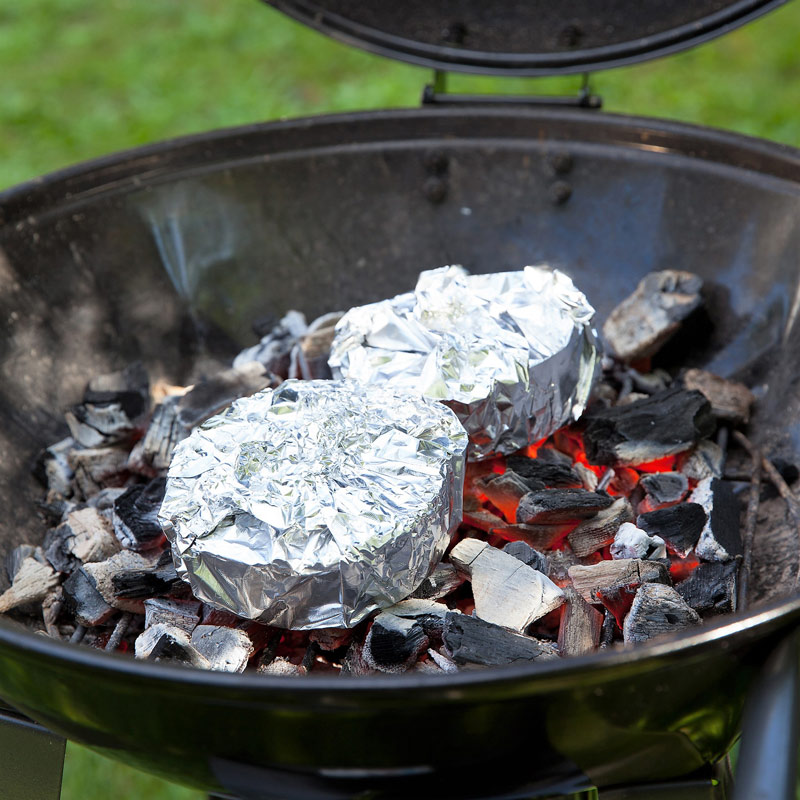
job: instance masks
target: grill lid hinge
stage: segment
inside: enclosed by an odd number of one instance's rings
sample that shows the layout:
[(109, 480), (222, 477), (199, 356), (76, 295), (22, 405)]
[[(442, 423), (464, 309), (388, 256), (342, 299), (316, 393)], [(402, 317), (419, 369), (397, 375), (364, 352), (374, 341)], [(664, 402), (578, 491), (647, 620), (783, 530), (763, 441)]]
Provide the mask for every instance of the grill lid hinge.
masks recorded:
[(425, 85), (421, 99), (422, 105), (521, 105), (573, 107), (596, 109), (602, 108), (602, 97), (591, 93), (589, 82), (589, 73), (584, 73), (581, 86), (577, 94), (564, 96), (554, 95), (478, 94), (459, 94), (447, 92), (447, 72), (435, 69), (433, 82)]

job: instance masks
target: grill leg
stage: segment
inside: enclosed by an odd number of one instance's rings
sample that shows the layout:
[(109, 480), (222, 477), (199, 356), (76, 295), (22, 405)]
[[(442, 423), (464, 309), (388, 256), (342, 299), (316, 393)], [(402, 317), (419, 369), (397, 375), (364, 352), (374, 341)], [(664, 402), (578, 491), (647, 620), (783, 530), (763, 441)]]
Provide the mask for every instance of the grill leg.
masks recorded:
[(66, 740), (35, 723), (3, 707), (0, 711), (0, 797), (30, 800), (60, 800)]

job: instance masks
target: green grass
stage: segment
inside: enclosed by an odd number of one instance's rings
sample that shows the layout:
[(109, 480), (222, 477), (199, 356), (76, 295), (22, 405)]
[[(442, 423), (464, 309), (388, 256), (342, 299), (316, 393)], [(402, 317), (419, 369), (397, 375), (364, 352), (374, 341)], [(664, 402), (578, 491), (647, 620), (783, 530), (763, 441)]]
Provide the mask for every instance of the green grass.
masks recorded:
[[(221, 127), (282, 117), (346, 110), (416, 105), (430, 72), (350, 49), (305, 29), (252, 0), (0, 0), (0, 187), (5, 187), (75, 162), (159, 139)], [(800, 146), (800, 112), (797, 101), (800, 78), (800, 1), (796, 1), (730, 36), (666, 60), (598, 74), (592, 78), (592, 89), (603, 96), (606, 110), (671, 118), (730, 129)], [(91, 797), (173, 800), (201, 797), (112, 762), (72, 744), (68, 749), (63, 798), (69, 800)], [(466, 76), (451, 79), (451, 91), (575, 92), (579, 82), (575, 77), (534, 81), (501, 81)]]
[[(167, 137), (266, 119), (339, 110), (416, 105), (429, 71), (368, 55), (323, 38), (253, 0), (26, 0), (0, 0), (0, 186), (7, 186), (83, 159)], [(609, 110), (675, 118), (728, 128), (796, 145), (800, 144), (800, 117), (795, 106), (800, 79), (800, 4), (796, 0), (771, 15), (720, 40), (669, 59), (595, 75), (592, 83)], [(573, 92), (579, 83), (576, 77), (538, 81), (500, 81), (465, 76), (452, 81), (452, 88), (485, 91)]]

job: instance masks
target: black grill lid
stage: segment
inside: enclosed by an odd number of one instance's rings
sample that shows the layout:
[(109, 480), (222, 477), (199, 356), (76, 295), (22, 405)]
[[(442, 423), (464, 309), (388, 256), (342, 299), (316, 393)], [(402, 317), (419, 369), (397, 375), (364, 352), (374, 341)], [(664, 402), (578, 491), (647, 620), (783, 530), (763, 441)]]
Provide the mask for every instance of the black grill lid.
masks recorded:
[(306, 24), (344, 42), (389, 57), (442, 70), (522, 76), (572, 73), (602, 69), (654, 58), (684, 49), (725, 33), (782, 4), (785, 0), (288, 0), (286, 0), (264, 0), (271, 5)]

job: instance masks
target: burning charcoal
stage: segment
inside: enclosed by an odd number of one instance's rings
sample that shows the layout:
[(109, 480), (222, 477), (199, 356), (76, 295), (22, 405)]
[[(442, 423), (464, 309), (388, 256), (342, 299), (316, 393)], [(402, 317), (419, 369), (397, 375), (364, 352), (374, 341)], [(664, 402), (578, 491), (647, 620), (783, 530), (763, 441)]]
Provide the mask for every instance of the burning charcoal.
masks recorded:
[(573, 469), (580, 478), (584, 489), (592, 492), (597, 491), (599, 479), (597, 474), (592, 470), (580, 463), (573, 464)]
[(146, 485), (133, 486), (114, 501), (113, 524), (114, 532), (122, 545), (131, 550), (144, 551), (159, 547), (164, 543), (165, 537), (157, 517), (165, 493), (166, 479), (157, 477)]
[(118, 599), (132, 599), (152, 597), (159, 595), (169, 594), (176, 586), (182, 585), (182, 581), (178, 577), (168, 550), (164, 555), (156, 565), (147, 564), (143, 567), (123, 569), (113, 575), (111, 581), (113, 594)]
[(666, 558), (666, 548), (664, 540), (658, 536), (650, 536), (643, 530), (626, 521), (619, 529), (610, 548), (612, 559), (649, 559), (654, 560)]
[(430, 657), (440, 670), (446, 673), (453, 673), (458, 671), (458, 665), (453, 661), (433, 648), (429, 648), (427, 652)]
[(124, 448), (112, 447), (101, 447), (75, 450), (71, 451), (69, 458), (70, 464), (75, 474), (75, 482), (82, 496), (87, 499), (96, 494), (104, 488), (124, 485), (128, 477), (126, 470), (127, 458), (127, 453)]
[(262, 337), (259, 344), (241, 351), (233, 361), (233, 367), (237, 369), (242, 367), (251, 362), (257, 362), (265, 367), (267, 371), (283, 377), (288, 377), (289, 357), (291, 351), (298, 341), (308, 330), (305, 317), (300, 311), (290, 310), (271, 331)]
[(737, 603), (737, 589), (739, 565), (735, 560), (730, 562), (700, 563), (688, 578), (677, 585), (676, 589), (686, 603), (703, 616), (708, 616), (736, 611)]
[(603, 614), (587, 603), (580, 597), (574, 589), (567, 587), (566, 592), (566, 603), (561, 618), (558, 636), (558, 648), (561, 656), (579, 655), (593, 651), (598, 647), (603, 623)]
[(228, 406), (236, 399), (254, 394), (270, 385), (271, 379), (259, 363), (247, 363), (240, 367), (224, 371), (207, 380), (198, 383), (183, 395), (175, 395), (168, 397), (155, 409), (151, 423), (145, 435), (142, 454), (145, 461), (160, 470), (168, 468), (175, 445), (188, 436), (192, 429)]
[(683, 384), (687, 389), (700, 391), (708, 400), (711, 404), (712, 412), (720, 421), (729, 423), (733, 425), (745, 425), (749, 422), (751, 405), (756, 401), (753, 393), (742, 383), (726, 380), (712, 373), (698, 369), (690, 369), (683, 376)]
[(701, 290), (704, 282), (698, 277), (690, 272), (671, 270), (650, 273), (642, 279), (634, 292), (614, 309), (603, 326), (603, 335), (610, 348), (619, 359), (630, 362), (652, 356), (678, 330), (680, 323), (702, 304)]
[(309, 641), (317, 645), (320, 650), (326, 652), (330, 652), (338, 650), (349, 645), (353, 638), (353, 629), (335, 628), (324, 628), (322, 629), (315, 629), (309, 632)]
[(445, 620), (444, 644), (453, 661), (458, 665), (469, 664), (479, 664), (487, 666), (511, 664), (539, 659), (548, 660), (558, 656), (552, 648), (534, 638), (517, 634), (478, 618), (460, 614), (450, 613)]
[(475, 539), (464, 539), (453, 548), (449, 556), (451, 563), (470, 577), (477, 616), (486, 621), (522, 632), (533, 622), (564, 603), (564, 594), (547, 576), (533, 569), (512, 556)]
[(685, 601), (673, 587), (652, 583), (641, 585), (637, 592), (623, 626), (623, 636), (625, 643), (643, 642), (665, 634), (677, 631), (700, 622), (700, 616)]
[(69, 455), (76, 445), (75, 439), (69, 437), (47, 448), (41, 453), (34, 473), (48, 489), (49, 494), (67, 498), (71, 497), (73, 493), (73, 483), (74, 473), (69, 461)]
[[(531, 491), (546, 487), (553, 488), (576, 488), (582, 486), (582, 479), (569, 463), (561, 463), (547, 459), (547, 457), (538, 457), (534, 459), (519, 455), (506, 457), (507, 468), (528, 483)], [(542, 449), (542, 455), (549, 450)], [(557, 452), (552, 449), (548, 452)]]
[(721, 449), (714, 441), (704, 440), (697, 444), (681, 468), (681, 472), (690, 480), (700, 481), (709, 477), (722, 477), (724, 462), (724, 455)]
[(91, 627), (101, 624), (109, 619), (114, 613), (114, 608), (107, 603), (98, 590), (94, 578), (87, 572), (85, 567), (78, 567), (67, 579), (63, 585), (66, 607), (83, 626)]
[(65, 521), (53, 531), (49, 532), (46, 541), (47, 546), (46, 555), (53, 567), (62, 572), (69, 572), (77, 565), (105, 560), (120, 550), (120, 546), (112, 531), (110, 522), (95, 508), (87, 507), (70, 512)]
[(530, 488), (524, 480), (512, 472), (507, 472), (501, 475), (490, 475), (479, 478), (474, 482), (475, 487), (486, 495), (491, 503), (503, 513), (508, 520), (515, 521), (517, 508), (522, 497), (529, 492)]
[(205, 669), (211, 669), (211, 664), (191, 643), (189, 635), (182, 629), (165, 624), (157, 624), (147, 629), (137, 637), (134, 645), (136, 658), (177, 662)]
[(698, 542), (701, 533), (705, 527), (707, 518), (706, 513), (702, 506), (694, 502), (687, 502), (639, 515), (636, 522), (637, 526), (650, 535), (657, 536), (664, 540), (669, 550), (684, 559)]
[(706, 478), (698, 484), (690, 498), (694, 502), (702, 506), (706, 513), (707, 518), (694, 551), (700, 558), (707, 561), (727, 561), (742, 554), (742, 543), (739, 522), (740, 511), (738, 501), (729, 483), (716, 478)]
[(600, 636), (599, 648), (604, 649), (610, 647), (619, 636), (620, 629), (613, 613), (606, 608), (603, 613), (603, 619)]
[(587, 603), (595, 604), (600, 603), (607, 607), (614, 615), (620, 627), (636, 590), (642, 584), (652, 582), (666, 584), (670, 583), (669, 573), (665, 565), (661, 562), (632, 559), (604, 560), (589, 566), (577, 565), (569, 568), (568, 573), (574, 588)]
[(633, 510), (628, 500), (623, 497), (619, 497), (607, 508), (602, 510), (592, 517), (579, 524), (567, 537), (570, 546), (575, 554), (580, 557), (585, 557), (612, 542), (621, 525), (633, 520)]
[(523, 524), (553, 524), (576, 521), (594, 516), (597, 512), (610, 506), (613, 501), (608, 495), (591, 492), (581, 489), (546, 489), (530, 492), (521, 499), (517, 512), (516, 521)]
[(531, 547), (526, 543), (522, 541), (515, 541), (507, 544), (502, 548), (503, 552), (507, 553), (537, 571), (547, 575), (549, 571), (549, 561), (547, 556)]
[(501, 524), (489, 528), (489, 533), (510, 542), (521, 541), (538, 550), (543, 551), (551, 550), (559, 545), (573, 527), (575, 523), (565, 523), (556, 525), (529, 525), (521, 524), (507, 525)]
[(261, 665), (257, 668), (257, 673), (261, 675), (269, 675), (291, 677), (298, 677), (303, 675), (307, 672), (302, 666), (292, 663), (288, 658), (282, 657), (276, 657), (268, 663)]
[(138, 363), (120, 372), (102, 376), (91, 381), (84, 395), (82, 403), (72, 407), (64, 416), (74, 439), (82, 446), (92, 448), (120, 442), (129, 439), (137, 425), (148, 412), (150, 400), (148, 376), (142, 365)]
[(434, 570), (417, 588), (411, 596), (412, 598), (436, 600), (449, 594), (461, 585), (465, 580), (452, 564), (440, 563)]
[(635, 466), (680, 453), (688, 449), (700, 439), (712, 435), (715, 425), (709, 403), (700, 392), (672, 388), (624, 407), (592, 409), (584, 415), (585, 425), (584, 440), (589, 461), (594, 464), (613, 465), (619, 464)]
[(650, 512), (659, 508), (679, 502), (688, 494), (688, 480), (685, 474), (677, 472), (664, 472), (662, 473), (653, 473), (642, 476), (639, 484), (645, 492), (645, 498), (639, 505), (639, 513), (645, 513)]
[(548, 575), (556, 584), (561, 585), (569, 580), (568, 569), (580, 563), (580, 560), (569, 547), (564, 549), (552, 551), (548, 553), (549, 568)]
[(365, 640), (363, 653), (366, 663), (372, 668), (382, 672), (405, 672), (429, 645), (429, 640), (419, 622), (399, 617), (391, 613), (382, 612), (376, 617)]
[(194, 629), (191, 635), (191, 642), (195, 649), (209, 661), (210, 669), (228, 672), (243, 672), (254, 651), (253, 643), (244, 631), (232, 628), (204, 625), (200, 625)]
[(119, 610), (139, 614), (144, 614), (144, 607), (141, 600), (123, 597), (116, 593), (114, 587), (114, 578), (127, 571), (134, 570), (144, 570), (153, 566), (153, 560), (132, 551), (123, 550), (101, 562), (85, 564), (82, 568), (91, 578), (96, 588), (107, 604)]
[(16, 568), (11, 587), (0, 596), (0, 613), (5, 613), (22, 605), (33, 602), (40, 602), (58, 585), (59, 577), (49, 564), (45, 563), (34, 555), (23, 559)]
[(353, 640), (341, 664), (341, 676), (360, 676), (370, 674), (374, 671), (366, 661), (364, 650), (364, 645), (356, 640)]
[(145, 617), (145, 628), (161, 623), (168, 624), (182, 629), (191, 634), (200, 622), (200, 605), (199, 601), (177, 600), (172, 600), (161, 598), (152, 598), (144, 601)]

